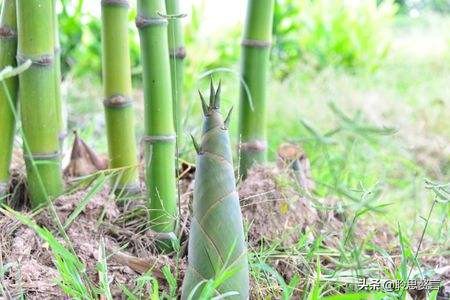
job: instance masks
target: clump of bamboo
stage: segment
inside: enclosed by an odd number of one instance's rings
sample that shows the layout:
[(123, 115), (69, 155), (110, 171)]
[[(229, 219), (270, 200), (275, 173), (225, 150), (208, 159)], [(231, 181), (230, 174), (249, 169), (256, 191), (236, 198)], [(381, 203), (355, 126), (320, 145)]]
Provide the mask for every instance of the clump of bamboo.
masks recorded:
[(254, 163), (264, 163), (267, 158), (267, 131), (266, 127), (267, 99), (267, 88), (268, 80), (270, 51), (273, 21), (274, 0), (248, 0), (246, 23), (242, 45), (242, 77), (248, 88), (248, 91), (242, 83), (240, 95), (240, 120), (239, 125), (240, 151), (240, 174), (246, 176), (248, 170)]
[(104, 109), (105, 110), (110, 167), (114, 169), (121, 169), (117, 176), (113, 178), (117, 193), (129, 193), (136, 192), (138, 188), (138, 167), (134, 123), (134, 111), (132, 98), (131, 68), (128, 37), (128, 9), (129, 5), (127, 0), (102, 0), (102, 53), (103, 61)]
[(150, 218), (151, 228), (155, 231), (161, 233), (174, 231), (177, 212), (175, 165), (175, 138), (172, 104), (172, 95), (167, 30), (168, 20), (162, 16), (166, 13), (164, 0), (138, 0), (138, 13), (136, 24), (139, 30), (141, 50), (141, 56), (143, 67), (143, 79), (144, 87), (146, 136), (144, 136), (146, 156), (146, 182), (149, 195)]
[(173, 107), (175, 131), (176, 131), (178, 147), (182, 146), (183, 136), (183, 122), (182, 117), (183, 97), (184, 59), (186, 55), (186, 51), (184, 46), (183, 31), (180, 12), (180, 4), (179, 0), (166, 0), (167, 14), (173, 17), (169, 19), (168, 34), (170, 59), (172, 87)]
[[(17, 77), (5, 79), (6, 91), (3, 85), (0, 88), (0, 176), (0, 198), (6, 193), (7, 184), (9, 177), (9, 170), (11, 159), (13, 146), (15, 123), (14, 115), (9, 98), (13, 101), (12, 105), (16, 104), (17, 97), (18, 81)], [(16, 0), (3, 0), (0, 22), (0, 69), (10, 66), (16, 66), (17, 35), (16, 20)]]
[(29, 69), (19, 75), (19, 97), (23, 130), (24, 152), (27, 172), (28, 188), (33, 208), (46, 203), (52, 197), (62, 193), (63, 187), (62, 175), (60, 164), (58, 114), (55, 103), (55, 55), (53, 5), (53, 0), (17, 0), (17, 13), (18, 43), (17, 56), (18, 64), (31, 59), (32, 63)]
[(248, 266), (242, 216), (236, 186), (228, 128), (231, 110), (224, 122), (220, 113), (220, 85), (216, 92), (211, 88), (210, 102), (208, 107), (201, 95), (205, 119), (202, 132), (202, 141), (200, 146), (194, 142), (198, 154), (196, 166), (192, 221), (189, 235), (188, 266), (183, 285), (182, 299), (187, 299), (191, 293), (194, 293), (192, 299), (199, 299), (207, 280), (218, 281), (220, 277), (224, 280), (222, 284), (214, 286), (214, 294), (221, 295), (231, 291), (240, 293), (234, 299), (249, 299), (249, 281)]

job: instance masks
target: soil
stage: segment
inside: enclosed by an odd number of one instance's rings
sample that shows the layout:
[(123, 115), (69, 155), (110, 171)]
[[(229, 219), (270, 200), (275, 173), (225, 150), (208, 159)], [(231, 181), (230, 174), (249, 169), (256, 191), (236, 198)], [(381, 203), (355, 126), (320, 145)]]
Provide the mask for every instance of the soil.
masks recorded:
[(248, 177), (239, 187), (239, 192), (243, 216), (249, 226), (248, 240), (251, 245), (255, 246), (266, 241), (272, 242), (279, 241), (282, 246), (287, 247), (291, 246), (296, 243), (300, 235), (305, 233), (306, 229), (319, 221), (319, 217), (318, 213), (309, 200), (301, 195), (295, 188), (295, 184), (289, 183), (292, 180), (285, 171), (277, 168), (263, 167), (256, 167), (248, 173)]
[[(85, 274), (97, 285), (99, 275), (96, 267), (100, 256), (99, 250), (100, 241), (104, 240), (108, 261), (108, 272), (112, 294), (116, 298), (121, 298), (123, 285), (132, 290), (137, 278), (148, 270), (152, 270), (153, 275), (160, 280), (162, 289), (169, 290), (162, 270), (164, 266), (168, 266), (177, 277), (179, 288), (186, 266), (186, 248), (189, 224), (189, 210), (192, 199), (193, 180), (195, 168), (191, 166), (183, 166), (180, 184), (181, 204), (181, 257), (156, 253), (154, 242), (156, 234), (146, 229), (147, 212), (144, 199), (138, 198), (124, 204), (117, 204), (107, 187), (91, 198), (79, 215), (66, 227), (66, 232), (74, 251), (87, 268)], [(323, 245), (331, 247), (338, 247), (346, 237), (342, 235), (344, 224), (350, 220), (338, 207), (338, 201), (331, 199), (321, 199), (319, 204), (310, 195), (309, 188), (295, 182), (296, 178), (288, 169), (276, 167), (255, 167), (248, 175), (248, 179), (239, 183), (238, 187), (244, 220), (248, 231), (248, 243), (251, 250), (272, 243), (278, 243), (277, 251), (282, 254), (289, 253), (295, 244), (306, 238), (306, 243), (313, 243), (318, 233), (325, 237)], [(6, 216), (0, 214), (0, 281), (7, 298), (17, 298), (21, 295), (25, 295), (27, 299), (54, 299), (64, 298), (64, 294), (58, 284), (58, 274), (49, 246), (39, 238), (33, 230)], [(296, 274), (308, 274), (311, 270), (300, 254), (288, 255), (284, 254), (266, 261), (288, 282)], [(384, 226), (371, 227), (370, 224), (358, 223), (355, 227), (355, 238), (366, 239), (368, 231), (373, 243), (385, 249), (392, 249), (392, 243), (396, 238), (389, 228)], [(56, 199), (54, 205), (60, 222), (65, 225), (67, 220), (87, 194), (88, 190), (82, 189)], [(26, 212), (26, 186), (19, 171), (12, 179), (15, 186), (11, 191), (20, 191), (20, 195), (13, 198), (16, 203), (14, 207)], [(45, 227), (58, 236), (58, 228), (49, 210), (44, 210), (33, 217), (39, 225)], [(443, 269), (442, 278), (450, 279), (449, 258), (433, 256), (425, 263)], [(256, 299), (263, 292), (257, 281), (252, 281), (252, 293)], [(337, 260), (324, 258), (321, 264), (328, 266), (335, 264)], [(66, 247), (70, 245), (62, 238), (58, 239)], [(386, 259), (373, 257), (381, 260), (380, 264), (387, 264)], [(278, 285), (275, 279), (272, 284)], [(22, 204), (17, 204), (18, 198)]]

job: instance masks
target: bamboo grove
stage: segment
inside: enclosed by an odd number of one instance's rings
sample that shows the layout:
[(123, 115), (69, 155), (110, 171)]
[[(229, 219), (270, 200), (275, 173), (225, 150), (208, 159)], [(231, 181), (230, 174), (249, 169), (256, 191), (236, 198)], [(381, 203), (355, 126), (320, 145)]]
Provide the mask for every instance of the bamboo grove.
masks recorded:
[[(0, 31), (0, 68), (31, 62), (30, 67), (17, 76), (4, 81), (0, 94), (0, 200), (7, 192), (16, 121), (14, 110), (20, 107), (21, 131), (29, 194), (33, 208), (44, 205), (65, 191), (61, 168), (61, 158), (66, 130), (62, 115), (61, 72), (58, 18), (56, 11), (57, 0), (3, 0)], [(185, 50), (179, 0), (137, 0), (136, 26), (140, 39), (145, 121), (145, 134), (141, 139), (145, 154), (145, 181), (151, 230), (160, 233), (158, 245), (162, 251), (169, 251), (173, 248), (172, 240), (178, 231), (177, 182), (178, 149), (184, 142), (183, 116), (185, 115), (183, 85)], [(248, 297), (248, 267), (244, 232), (236, 184), (228, 127), (231, 120), (231, 111), (223, 121), (220, 111), (220, 86), (215, 90), (211, 82), (209, 105), (200, 94), (204, 116), (204, 121), (200, 146), (193, 141), (197, 154), (192, 220), (189, 239), (188, 268), (183, 286), (182, 299), (201, 296), (201, 290), (191, 292), (206, 279), (214, 279), (222, 272), (232, 270), (232, 276), (214, 290), (215, 294), (238, 291), (240, 299)], [(102, 46), (102, 63), (103, 99), (110, 168), (113, 172), (111, 187), (118, 195), (140, 193), (138, 152), (136, 135), (128, 35), (129, 26), (128, 21), (130, 3), (126, 0), (97, 0), (101, 6), (102, 24), (101, 40)], [(266, 110), (267, 96), (266, 84), (269, 76), (269, 61), (274, 0), (248, 0), (247, 16), (242, 43), (242, 83), (239, 106), (239, 174), (245, 176), (254, 163), (265, 163), (267, 154)]]

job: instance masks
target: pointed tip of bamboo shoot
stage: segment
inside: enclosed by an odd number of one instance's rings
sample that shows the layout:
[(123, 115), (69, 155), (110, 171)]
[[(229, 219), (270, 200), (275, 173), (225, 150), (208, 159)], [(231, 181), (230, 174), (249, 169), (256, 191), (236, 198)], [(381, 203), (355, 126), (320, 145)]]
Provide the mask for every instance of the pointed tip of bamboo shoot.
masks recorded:
[(204, 116), (207, 116), (209, 109), (208, 105), (207, 105), (203, 95), (201, 92), (202, 91), (198, 91), (201, 101), (202, 107), (203, 112)]
[(215, 109), (219, 109), (220, 107), (220, 101), (221, 85), (221, 81), (220, 79), (218, 86), (218, 87), (215, 93), (214, 100), (214, 107)]
[(199, 144), (197, 142), (192, 134), (190, 134), (193, 144), (197, 154), (199, 155), (201, 153), (201, 149)]
[(232, 106), (229, 111), (225, 119), (224, 123), (225, 129), (228, 129), (229, 127), (230, 122), (232, 113), (233, 111), (233, 106)]
[(215, 90), (213, 82), (213, 78), (211, 76), (210, 85), (210, 98), (209, 105), (212, 109), (214, 106)]

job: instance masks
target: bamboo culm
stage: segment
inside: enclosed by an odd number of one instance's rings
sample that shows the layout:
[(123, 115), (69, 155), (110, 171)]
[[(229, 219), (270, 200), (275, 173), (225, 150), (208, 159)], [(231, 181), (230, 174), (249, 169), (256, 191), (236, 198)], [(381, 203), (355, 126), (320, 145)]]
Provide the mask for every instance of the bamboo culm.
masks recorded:
[[(14, 114), (12, 110), (11, 104), (15, 107), (17, 100), (18, 78), (14, 77), (5, 80), (7, 91), (5, 91), (3, 84), (0, 88), (0, 162), (0, 198), (6, 194), (7, 185), (9, 178), (9, 170), (11, 161), (14, 138), (15, 124)], [(16, 16), (16, 0), (4, 0), (2, 4), (2, 8), (0, 20), (0, 69), (10, 66), (16, 66), (17, 37)]]
[(242, 44), (242, 62), (241, 71), (243, 79), (248, 88), (250, 98), (245, 87), (241, 83), (240, 98), (239, 135), (240, 144), (239, 147), (240, 159), (239, 174), (245, 177), (249, 168), (253, 165), (264, 163), (267, 159), (267, 126), (266, 121), (267, 107), (267, 88), (269, 73), (269, 65), (270, 51), (273, 22), (274, 0), (249, 0), (248, 2), (246, 22)]
[(102, 0), (102, 61), (103, 65), (104, 107), (106, 119), (107, 134), (110, 163), (110, 168), (122, 170), (113, 178), (112, 185), (115, 189), (116, 194), (130, 194), (138, 192), (139, 188), (138, 183), (138, 168), (137, 153), (135, 133), (135, 121), (132, 97), (131, 68), (128, 37), (128, 11), (129, 5), (127, 0)]
[(179, 148), (181, 148), (184, 140), (183, 125), (183, 94), (184, 72), (184, 60), (186, 55), (186, 51), (184, 45), (183, 31), (182, 22), (180, 16), (180, 0), (166, 0), (167, 15), (174, 17), (169, 19), (168, 32), (169, 49), (171, 72), (173, 104), (174, 124), (177, 137), (177, 144)]
[[(146, 158), (146, 183), (149, 196), (150, 218), (150, 225), (153, 230), (160, 233), (174, 232), (177, 216), (177, 208), (175, 166), (175, 135), (173, 117), (172, 95), (167, 30), (168, 20), (160, 15), (166, 13), (164, 0), (138, 0), (138, 13), (136, 24), (139, 30), (143, 71), (144, 94), (145, 104), (145, 130), (146, 136), (144, 137)], [(172, 246), (166, 241), (162, 241), (162, 248)]]
[(61, 146), (61, 150), (63, 150), (63, 145), (66, 135), (67, 137), (66, 125), (63, 116), (63, 100), (61, 92), (61, 83), (62, 79), (61, 68), (61, 54), (59, 32), (59, 24), (58, 15), (56, 9), (56, 4), (58, 0), (54, 0), (53, 6), (54, 34), (54, 41), (55, 45), (54, 50), (55, 59), (54, 63), (55, 73), (55, 104), (57, 113), (59, 132), (59, 138)]
[(53, 0), (17, 0), (17, 15), (18, 37), (17, 62), (21, 63), (28, 60), (32, 61), (31, 67), (19, 75), (19, 99), (20, 103), (24, 145), (24, 157), (26, 165), (29, 193), (33, 207), (37, 207), (45, 204), (63, 191), (63, 186), (60, 157), (58, 113), (55, 103), (55, 55), (53, 5)]
[(201, 95), (204, 114), (204, 120), (201, 145), (194, 144), (197, 151), (197, 156), (193, 202), (193, 212), (189, 236), (188, 255), (188, 266), (183, 284), (182, 299), (188, 299), (193, 292), (193, 299), (202, 299), (205, 280), (214, 280), (227, 273), (229, 277), (219, 286), (215, 287), (213, 295), (208, 295), (209, 297), (222, 295), (228, 292), (236, 292), (240, 294), (229, 299), (249, 299), (249, 276), (247, 254), (242, 217), (234, 174), (232, 155), (228, 131), (231, 109), (224, 122), (220, 113), (220, 85), (216, 92), (211, 87), (210, 104), (206, 104)]

